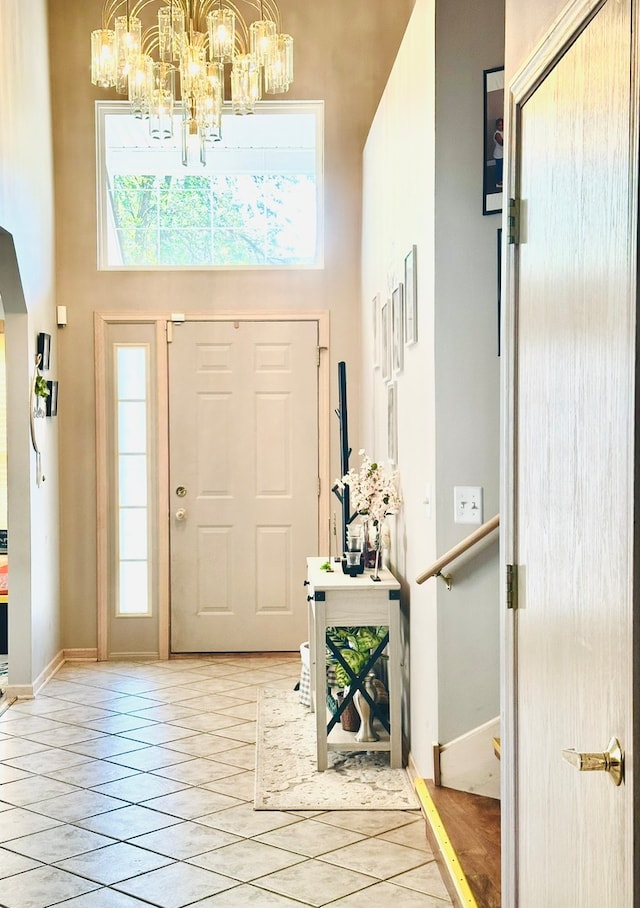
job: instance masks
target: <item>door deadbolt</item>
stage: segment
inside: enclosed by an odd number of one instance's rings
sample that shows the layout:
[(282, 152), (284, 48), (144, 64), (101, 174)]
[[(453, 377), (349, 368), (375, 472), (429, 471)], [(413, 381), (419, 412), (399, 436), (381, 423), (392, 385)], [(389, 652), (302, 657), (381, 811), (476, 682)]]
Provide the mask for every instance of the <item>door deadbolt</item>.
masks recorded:
[(182, 486), (178, 486), (176, 489), (176, 495), (181, 498), (185, 497), (187, 494), (187, 490), (186, 488)]
[(607, 751), (603, 753), (579, 753), (572, 749), (562, 751), (562, 755), (565, 760), (581, 772), (596, 771), (607, 772), (616, 786), (620, 785), (623, 779), (624, 771), (624, 755), (617, 737), (613, 737), (609, 743)]

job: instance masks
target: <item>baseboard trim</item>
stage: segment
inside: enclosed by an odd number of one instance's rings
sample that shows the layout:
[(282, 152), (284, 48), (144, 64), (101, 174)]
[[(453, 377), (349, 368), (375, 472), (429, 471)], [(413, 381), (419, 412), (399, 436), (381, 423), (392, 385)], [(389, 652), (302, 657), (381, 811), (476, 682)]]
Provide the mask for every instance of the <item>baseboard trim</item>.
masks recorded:
[(478, 908), (478, 904), (474, 896), (462, 867), (424, 780), (414, 777), (414, 785), (427, 825), (428, 834), (437, 862), (446, 877), (445, 883), (458, 908)]
[(77, 662), (84, 661), (97, 662), (97, 648), (73, 648), (71, 649), (64, 649), (63, 654), (64, 660), (68, 662)]
[(8, 699), (33, 699), (42, 688), (56, 673), (65, 661), (64, 651), (60, 650), (52, 659), (32, 684), (18, 685), (8, 684), (5, 695)]

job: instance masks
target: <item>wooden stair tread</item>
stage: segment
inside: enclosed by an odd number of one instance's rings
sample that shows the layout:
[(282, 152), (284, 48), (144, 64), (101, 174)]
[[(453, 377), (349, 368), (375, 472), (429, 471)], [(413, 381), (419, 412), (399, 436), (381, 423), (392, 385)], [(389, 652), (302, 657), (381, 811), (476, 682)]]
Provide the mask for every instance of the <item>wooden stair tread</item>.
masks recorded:
[(462, 868), (479, 908), (501, 908), (501, 850), (500, 827), (500, 801), (483, 796), (437, 786), (427, 779), (426, 786)]

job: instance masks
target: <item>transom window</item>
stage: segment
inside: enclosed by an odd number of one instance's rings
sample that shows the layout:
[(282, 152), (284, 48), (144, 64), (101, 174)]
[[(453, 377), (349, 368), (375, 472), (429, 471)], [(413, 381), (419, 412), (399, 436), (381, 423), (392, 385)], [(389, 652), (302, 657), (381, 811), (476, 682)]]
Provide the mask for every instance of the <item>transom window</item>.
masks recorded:
[(180, 147), (180, 114), (174, 118), (174, 139), (152, 139), (146, 121), (133, 117), (127, 102), (96, 102), (98, 165), (98, 267), (102, 269), (201, 269), (322, 268), (322, 186), (323, 102), (263, 102), (252, 117), (223, 112), (222, 139), (207, 149), (206, 165), (183, 165)]

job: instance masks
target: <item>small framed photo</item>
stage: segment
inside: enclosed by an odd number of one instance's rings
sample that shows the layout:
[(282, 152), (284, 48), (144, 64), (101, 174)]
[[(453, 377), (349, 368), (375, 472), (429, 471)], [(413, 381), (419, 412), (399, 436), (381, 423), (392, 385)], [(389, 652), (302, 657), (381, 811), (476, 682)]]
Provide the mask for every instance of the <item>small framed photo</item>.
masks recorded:
[(379, 293), (374, 296), (372, 303), (372, 328), (373, 350), (373, 369), (380, 368), (380, 349), (381, 345), (380, 328), (380, 295)]
[(52, 381), (47, 381), (47, 385), (49, 389), (49, 395), (45, 398), (46, 416), (49, 417), (57, 416), (58, 398), (58, 383), (57, 379)]
[(392, 294), (392, 365), (393, 373), (397, 374), (402, 371), (404, 364), (404, 316), (403, 293), (403, 284), (399, 283), (394, 290)]
[(391, 376), (391, 300), (388, 300), (382, 305), (380, 317), (380, 359), (381, 373), (383, 380), (387, 381)]
[(397, 464), (398, 451), (397, 432), (397, 386), (395, 382), (390, 382), (387, 387), (387, 428), (388, 450), (388, 459), (393, 464)]
[(404, 265), (404, 297), (405, 319), (405, 341), (408, 346), (416, 343), (418, 338), (417, 333), (417, 248), (414, 244), (405, 258)]
[(50, 366), (50, 357), (51, 335), (44, 333), (39, 333), (37, 340), (37, 352), (40, 357), (38, 368), (42, 371), (48, 370)]
[(504, 67), (498, 67), (484, 71), (484, 133), (483, 162), (483, 215), (498, 214), (503, 210), (503, 157), (504, 153), (503, 142), (504, 94)]

